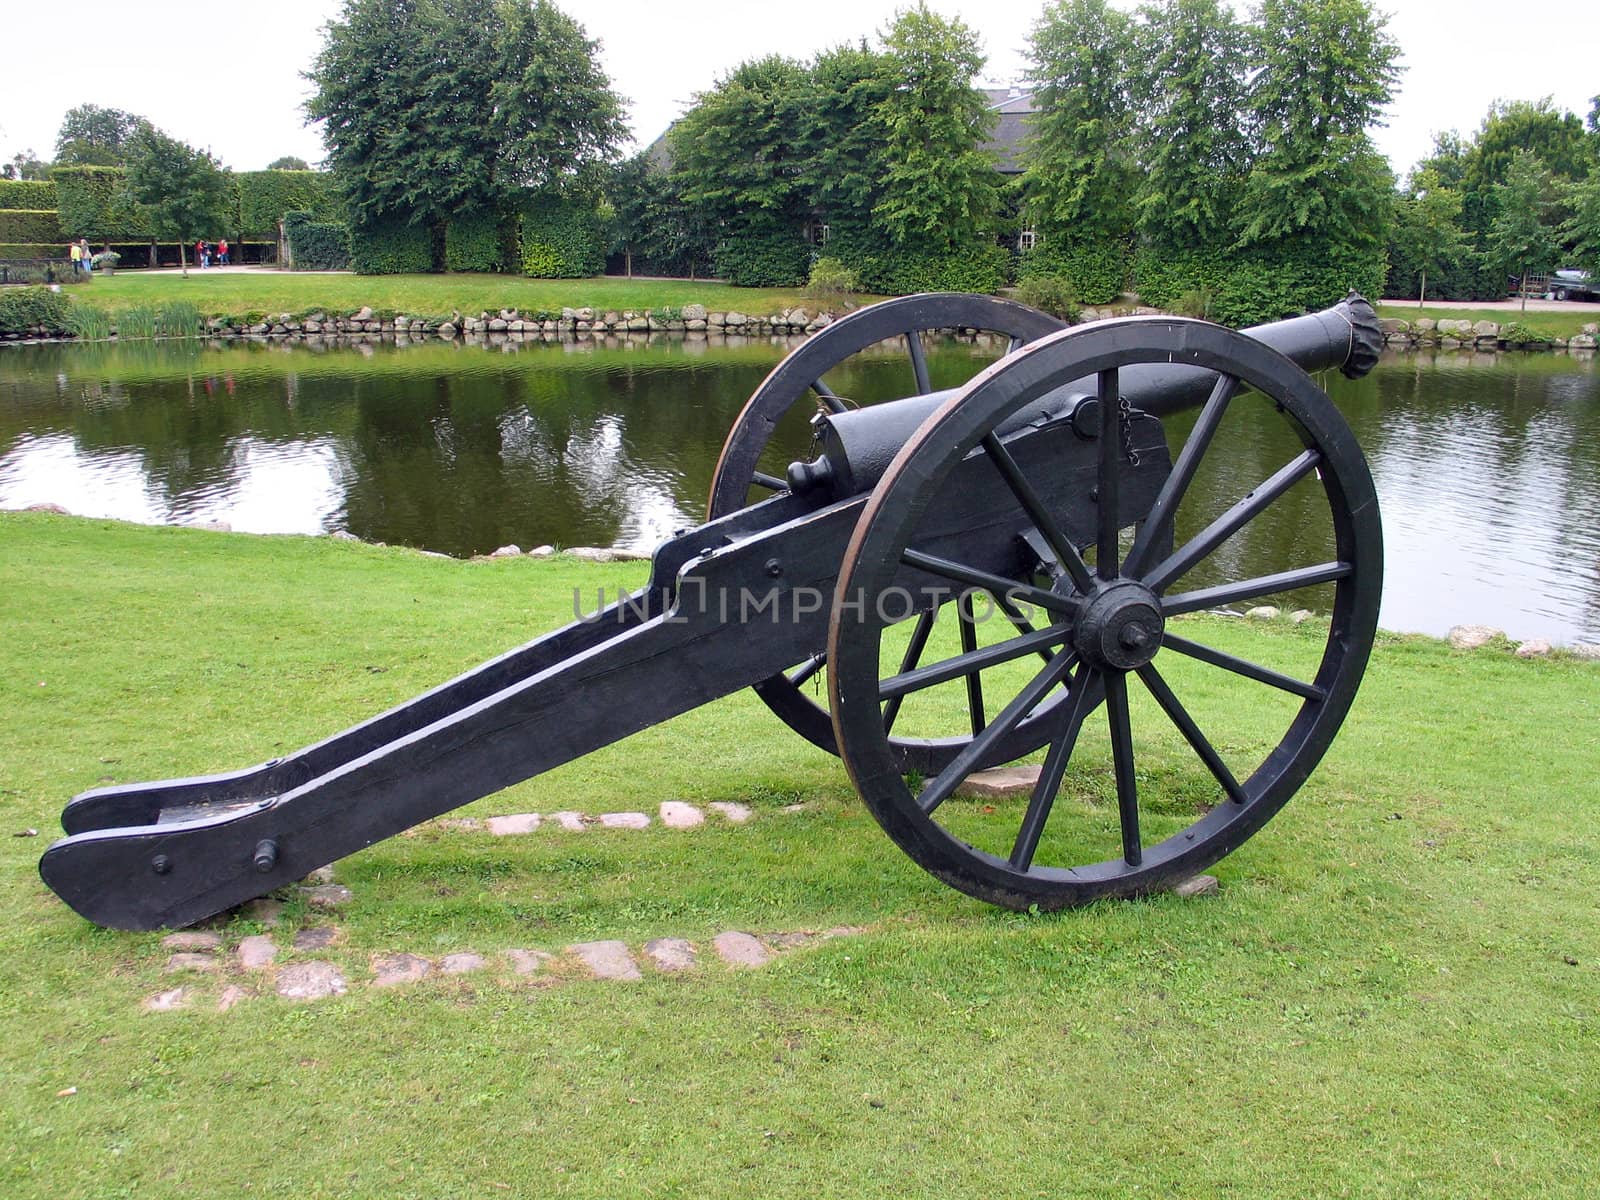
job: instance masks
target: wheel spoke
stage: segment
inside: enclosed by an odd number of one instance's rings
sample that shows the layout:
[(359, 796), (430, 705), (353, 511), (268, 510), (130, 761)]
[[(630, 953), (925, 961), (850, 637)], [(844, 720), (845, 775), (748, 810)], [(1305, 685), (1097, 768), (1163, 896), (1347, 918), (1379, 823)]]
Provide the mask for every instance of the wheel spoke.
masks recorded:
[(813, 677), (826, 663), (826, 653), (819, 653), (805, 660), (794, 673), (787, 676), (788, 682), (793, 686), (798, 687)]
[[(981, 734), (986, 721), (983, 701), (981, 672), (971, 671), (965, 675), (965, 683), (971, 729), (974, 735)], [(961, 647), (964, 653), (969, 654), (977, 649), (976, 624), (972, 609), (972, 594), (969, 590), (958, 598), (956, 607)]]
[(1012, 601), (1024, 601), (1064, 616), (1076, 616), (1081, 608), (1081, 601), (941, 557), (906, 548), (901, 555), (902, 564), (988, 591), (995, 595), (1008, 597)]
[[(996, 605), (1017, 630), (1020, 634), (1029, 635), (1036, 632), (1034, 627), (1004, 595), (995, 598)], [(1040, 647), (1037, 651), (1042, 661), (1048, 662), (1052, 656), (1049, 647)]]
[(1047, 663), (1054, 659), (1052, 648), (1061, 645), (1072, 634), (1070, 625), (1059, 624), (915, 669), (910, 669), (914, 664), (903, 665), (901, 672), (880, 682), (880, 699), (890, 700), (1021, 658), (1037, 651), (1043, 653)]
[(1091, 710), (1090, 692), (1097, 679), (1087, 666), (1082, 666), (1068, 690), (1068, 699), (1062, 719), (1062, 729), (1051, 745), (1026, 811), (1009, 860), (1014, 868), (1025, 871), (1030, 869), (1041, 836), (1049, 817), (1083, 722)]
[(1004, 737), (1032, 711), (1044, 697), (1068, 675), (1076, 660), (1076, 653), (1063, 649), (1018, 694), (981, 733), (973, 737), (944, 770), (926, 785), (916, 800), (924, 813), (931, 813), (950, 796), (972, 771), (987, 765), (986, 757)]
[(1097, 523), (1096, 576), (1102, 580), (1113, 580), (1118, 574), (1119, 528), (1118, 522), (1120, 466), (1120, 440), (1118, 436), (1118, 403), (1120, 391), (1117, 369), (1098, 372), (1099, 432), (1097, 488), (1098, 519)]
[(1143, 582), (1154, 591), (1161, 592), (1268, 507), (1281, 495), (1315, 469), (1321, 461), (1321, 455), (1315, 450), (1308, 449), (1284, 466), (1191, 539), (1143, 578)]
[(1177, 636), (1168, 631), (1163, 634), (1163, 646), (1200, 661), (1300, 696), (1313, 701), (1320, 701), (1326, 698), (1326, 690), (1314, 684), (1304, 682), (1271, 669), (1202, 644)]
[(913, 370), (917, 395), (927, 395), (932, 389), (925, 354), (918, 333), (914, 331), (909, 331), (904, 335)]
[(1142, 842), (1140, 833), (1137, 789), (1125, 673), (1112, 670), (1105, 675), (1106, 703), (1113, 758), (1124, 859), (1129, 867), (1138, 867), (1142, 861)]
[(847, 405), (835, 392), (819, 378), (810, 385), (811, 389), (817, 394), (831, 413), (838, 414), (847, 410)]
[(987, 454), (1059, 563), (1067, 572), (1080, 592), (1090, 592), (1093, 587), (1093, 580), (1087, 566), (1006, 448), (994, 434), (990, 433), (982, 443)]
[(1162, 598), (1162, 610), (1168, 616), (1211, 608), (1236, 601), (1256, 598), (1336, 580), (1352, 574), (1353, 568), (1350, 563), (1330, 562), (1251, 579), (1173, 595)]
[(1147, 664), (1137, 669), (1140, 679), (1221, 786), (1229, 798), (1236, 803), (1243, 803), (1245, 799), (1241, 786), (1215, 749), (1153, 665)]
[(1236, 377), (1222, 374), (1215, 385), (1166, 481), (1147, 515), (1125, 562), (1125, 572), (1137, 577), (1154, 547), (1160, 543), (1164, 529), (1168, 526), (1213, 438), (1230, 401), (1241, 385)]
[[(939, 610), (935, 606), (921, 614), (910, 638), (901, 662), (900, 677), (911, 672), (919, 663)], [(884, 734), (890, 733), (904, 699), (904, 692), (890, 697), (883, 711)]]
[(788, 491), (788, 484), (786, 480), (758, 471), (753, 474), (752, 484), (775, 491)]

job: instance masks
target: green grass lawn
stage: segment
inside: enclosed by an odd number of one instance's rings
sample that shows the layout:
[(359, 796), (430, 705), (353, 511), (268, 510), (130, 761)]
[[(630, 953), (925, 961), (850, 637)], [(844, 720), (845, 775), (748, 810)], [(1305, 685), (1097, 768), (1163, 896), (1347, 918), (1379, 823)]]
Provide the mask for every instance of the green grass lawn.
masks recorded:
[(1420, 318), (1479, 321), (1489, 321), (1502, 326), (1514, 322), (1546, 337), (1570, 338), (1582, 332), (1585, 325), (1591, 325), (1600, 319), (1600, 314), (1590, 311), (1511, 310), (1475, 308), (1468, 301), (1458, 305), (1429, 305), (1419, 308), (1413, 303), (1387, 302), (1377, 306), (1378, 316), (1414, 322)]
[[(800, 289), (757, 289), (686, 280), (630, 279), (609, 276), (574, 280), (541, 280), (516, 275), (470, 274), (357, 276), (353, 274), (277, 272), (231, 273), (191, 270), (187, 279), (172, 272), (120, 272), (73, 288), (74, 299), (114, 314), (133, 306), (189, 301), (207, 316), (289, 312), (298, 316), (317, 311), (343, 316), (365, 305), (380, 310), (426, 317), (514, 308), (526, 313), (584, 306), (640, 311), (698, 303), (713, 311), (738, 311), (758, 317), (800, 307), (816, 312), (819, 304)], [(867, 303), (876, 297), (854, 297), (855, 303)]]
[[(1042, 916), (1001, 913), (944, 888), (905, 859), (864, 812), (837, 762), (797, 740), (748, 693), (729, 698), (463, 811), (647, 810), (668, 799), (741, 801), (757, 810), (750, 825), (498, 837), (433, 828), (378, 844), (337, 866), (355, 896), (330, 950), (293, 952), (292, 929), (318, 919), (292, 901), (278, 960), (332, 959), (352, 981), (349, 995), (296, 1006), (269, 994), (214, 1012), (223, 977), (202, 978), (191, 1008), (149, 1014), (140, 1001), (172, 985), (159, 936), (95, 930), (48, 894), (34, 868), (64, 800), (84, 787), (247, 765), (305, 744), (572, 618), (572, 590), (636, 585), (646, 568), (521, 560), (463, 563), (324, 539), (231, 535), (27, 514), (0, 514), (0, 905), (0, 1196), (13, 1197), (1058, 1197), (1591, 1197), (1600, 1149), (1600, 783), (1600, 666), (1563, 657), (1522, 662), (1502, 648), (1464, 654), (1425, 638), (1383, 636), (1355, 710), (1322, 766), (1280, 816), (1217, 869), (1221, 894), (1188, 902), (1169, 896)], [(699, 970), (624, 984), (488, 972), (383, 991), (366, 986), (372, 954), (561, 948), (591, 938), (708, 940), (720, 930), (811, 931), (842, 924), (866, 931), (789, 952), (759, 971)], [(1296, 656), (1314, 635), (1308, 629), (1210, 621), (1208, 639)], [(229, 939), (260, 928), (235, 917)]]

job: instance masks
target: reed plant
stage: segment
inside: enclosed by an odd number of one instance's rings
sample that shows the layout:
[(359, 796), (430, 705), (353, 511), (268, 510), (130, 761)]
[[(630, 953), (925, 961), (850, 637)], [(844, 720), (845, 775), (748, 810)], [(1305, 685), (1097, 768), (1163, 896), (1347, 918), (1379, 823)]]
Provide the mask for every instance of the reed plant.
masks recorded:
[(157, 306), (150, 304), (138, 304), (127, 307), (118, 313), (116, 321), (116, 331), (119, 338), (145, 338), (157, 336)]
[(74, 303), (67, 314), (67, 325), (70, 332), (80, 340), (104, 340), (110, 336), (112, 329), (112, 321), (110, 315), (100, 308), (88, 304)]
[(196, 305), (186, 300), (172, 300), (161, 303), (156, 314), (156, 325), (160, 336), (185, 338), (198, 336), (203, 320), (202, 313)]

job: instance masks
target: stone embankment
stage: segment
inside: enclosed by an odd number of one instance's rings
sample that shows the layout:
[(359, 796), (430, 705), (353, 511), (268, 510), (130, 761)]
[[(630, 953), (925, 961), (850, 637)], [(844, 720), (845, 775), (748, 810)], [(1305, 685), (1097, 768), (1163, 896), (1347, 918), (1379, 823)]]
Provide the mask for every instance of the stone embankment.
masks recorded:
[(1600, 323), (1586, 323), (1580, 333), (1569, 338), (1543, 338), (1515, 321), (1504, 322), (1419, 318), (1412, 320), (1384, 318), (1379, 321), (1387, 346), (1400, 349), (1430, 347), (1444, 349), (1515, 350), (1594, 350), (1600, 337)]

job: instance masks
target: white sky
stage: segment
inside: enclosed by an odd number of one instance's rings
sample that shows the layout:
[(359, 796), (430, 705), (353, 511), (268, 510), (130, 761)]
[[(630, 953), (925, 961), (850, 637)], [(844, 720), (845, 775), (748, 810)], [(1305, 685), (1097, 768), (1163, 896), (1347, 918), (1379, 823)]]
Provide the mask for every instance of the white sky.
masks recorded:
[[(179, 139), (210, 149), (229, 167), (254, 170), (285, 154), (316, 163), (323, 152), (316, 130), (302, 124), (307, 85), (301, 77), (321, 45), (321, 27), (341, 10), (340, 0), (276, 0), (261, 6), (220, 6), (212, 0), (152, 0), (131, 7), (125, 0), (80, 0), (63, 12), (7, 0), (0, 11), (0, 159), (29, 148), (48, 159), (65, 110), (85, 102), (136, 112)], [(1433, 133), (1453, 128), (1470, 135), (1494, 100), (1553, 98), (1557, 105), (1584, 117), (1600, 87), (1600, 29), (1596, 0), (1380, 0), (1407, 67), (1386, 129), (1376, 131), (1378, 145), (1401, 175), (1430, 150)], [(651, 142), (687, 105), (693, 95), (745, 59), (778, 52), (802, 59), (825, 47), (876, 35), (907, 0), (803, 0), (793, 5), (722, 5), (664, 0), (603, 0), (597, 5), (558, 0), (602, 45), (602, 59), (616, 90), (629, 101), (629, 121), (640, 144)], [(1022, 76), (1021, 48), (1044, 7), (1043, 0), (928, 0), (935, 11), (960, 17), (982, 33), (989, 58), (986, 82), (1006, 83)], [(1131, 10), (1135, 0), (1113, 0)]]

